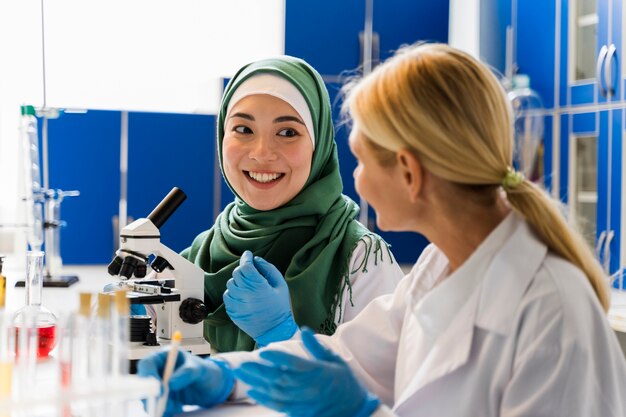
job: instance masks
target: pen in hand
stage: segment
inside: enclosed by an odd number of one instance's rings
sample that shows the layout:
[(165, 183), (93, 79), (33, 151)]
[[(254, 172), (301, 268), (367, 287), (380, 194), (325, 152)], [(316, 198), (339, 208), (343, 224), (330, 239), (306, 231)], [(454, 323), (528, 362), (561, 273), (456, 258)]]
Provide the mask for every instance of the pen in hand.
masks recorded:
[(172, 374), (177, 358), (179, 345), (182, 338), (180, 331), (176, 331), (173, 336), (169, 351), (167, 356), (163, 374), (163, 395), (158, 399), (156, 416), (160, 417), (164, 415), (169, 395), (169, 380)]

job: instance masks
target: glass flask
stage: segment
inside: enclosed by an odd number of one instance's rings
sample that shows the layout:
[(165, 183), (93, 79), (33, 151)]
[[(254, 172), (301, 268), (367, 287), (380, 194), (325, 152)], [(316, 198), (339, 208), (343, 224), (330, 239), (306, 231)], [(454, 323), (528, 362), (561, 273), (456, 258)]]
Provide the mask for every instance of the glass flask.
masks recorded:
[(540, 96), (530, 88), (530, 80), (528, 76), (523, 74), (518, 74), (513, 77), (513, 90), (508, 93), (508, 98), (512, 105), (514, 116), (514, 162), (515, 168), (523, 173), (529, 180), (536, 181), (543, 177), (542, 156), (542, 146), (544, 131), (544, 108)]
[[(43, 263), (44, 253), (41, 251), (29, 251), (27, 255), (27, 275), (25, 281), (26, 305), (15, 313), (13, 321), (16, 331), (16, 341), (24, 341), (28, 340), (28, 346), (32, 346), (30, 340), (36, 337), (36, 353), (38, 358), (46, 358), (55, 345), (56, 341), (56, 317), (42, 305), (43, 271)], [(24, 346), (18, 349), (17, 354), (19, 355)], [(24, 334), (23, 329), (29, 330)]]

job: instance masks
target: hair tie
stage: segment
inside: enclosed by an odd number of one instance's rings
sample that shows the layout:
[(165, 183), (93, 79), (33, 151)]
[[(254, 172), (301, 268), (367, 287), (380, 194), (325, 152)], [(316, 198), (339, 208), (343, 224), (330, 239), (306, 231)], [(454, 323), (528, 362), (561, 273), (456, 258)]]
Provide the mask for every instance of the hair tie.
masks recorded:
[(511, 189), (515, 188), (521, 184), (525, 179), (523, 173), (516, 171), (512, 168), (508, 166), (507, 171), (501, 183), (503, 188), (507, 189)]

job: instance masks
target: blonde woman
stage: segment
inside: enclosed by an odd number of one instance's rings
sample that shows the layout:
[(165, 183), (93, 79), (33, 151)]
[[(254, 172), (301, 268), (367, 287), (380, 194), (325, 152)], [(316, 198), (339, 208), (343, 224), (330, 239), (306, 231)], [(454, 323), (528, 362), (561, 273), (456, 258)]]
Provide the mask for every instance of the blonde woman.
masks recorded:
[[(232, 353), (192, 366), (192, 357), (181, 355), (179, 367), (171, 381), (185, 381), (186, 389), (201, 389), (207, 393), (226, 392), (234, 399), (245, 393), (262, 405), (296, 416), (587, 416), (622, 417), (626, 415), (626, 365), (615, 336), (604, 317), (608, 304), (606, 278), (579, 234), (570, 228), (547, 194), (512, 169), (512, 131), (511, 112), (504, 92), (490, 70), (465, 53), (445, 45), (425, 44), (406, 48), (355, 85), (348, 93), (346, 104), (354, 123), (349, 145), (359, 162), (354, 175), (357, 190), (376, 210), (378, 226), (385, 230), (409, 230), (421, 233), (432, 242), (393, 294), (375, 299), (351, 322), (341, 325), (333, 336), (315, 336), (308, 329), (301, 332), (301, 341), (280, 342), (252, 354)], [(202, 379), (188, 369), (202, 370)]]

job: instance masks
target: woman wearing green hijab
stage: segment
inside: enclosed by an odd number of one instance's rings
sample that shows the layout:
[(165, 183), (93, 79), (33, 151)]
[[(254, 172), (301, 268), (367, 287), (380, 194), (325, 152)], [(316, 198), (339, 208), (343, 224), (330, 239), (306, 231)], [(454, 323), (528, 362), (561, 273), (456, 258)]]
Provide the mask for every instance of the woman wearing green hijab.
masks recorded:
[(255, 62), (241, 68), (228, 85), (223, 96), (218, 120), (217, 143), (221, 171), (235, 198), (218, 217), (214, 226), (197, 237), (182, 254), (205, 271), (205, 302), (210, 312), (204, 322), (205, 337), (217, 351), (251, 350), (256, 346), (290, 338), (300, 326), (306, 325), (321, 333), (332, 334), (339, 323), (351, 319), (372, 299), (380, 295), (390, 293), (403, 275), (385, 242), (357, 221), (358, 206), (343, 194), (328, 92), (319, 74), (303, 60), (285, 56)]

